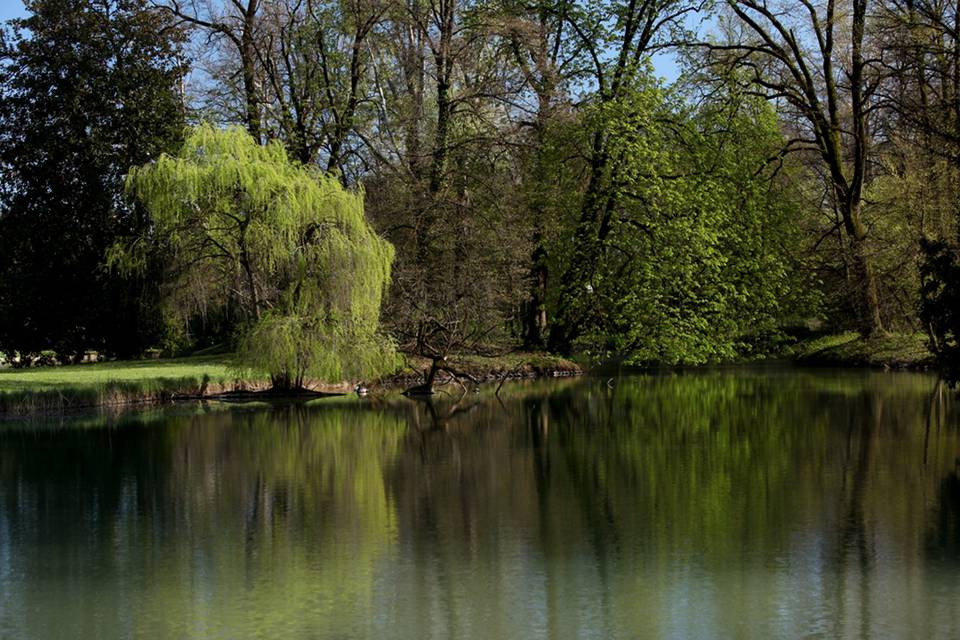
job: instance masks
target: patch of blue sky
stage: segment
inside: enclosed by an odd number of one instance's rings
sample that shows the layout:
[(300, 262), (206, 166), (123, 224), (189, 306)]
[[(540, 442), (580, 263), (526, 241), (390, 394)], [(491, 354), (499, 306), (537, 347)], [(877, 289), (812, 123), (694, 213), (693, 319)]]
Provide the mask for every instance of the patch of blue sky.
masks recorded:
[(21, 18), (26, 15), (26, 11), (23, 0), (0, 0), (0, 22), (5, 22), (8, 20), (15, 18)]

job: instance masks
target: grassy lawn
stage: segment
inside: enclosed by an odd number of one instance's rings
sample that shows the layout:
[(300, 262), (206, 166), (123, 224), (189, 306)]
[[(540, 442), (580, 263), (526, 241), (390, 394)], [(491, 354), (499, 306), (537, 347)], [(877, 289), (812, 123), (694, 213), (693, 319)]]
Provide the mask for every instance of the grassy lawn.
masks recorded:
[(798, 361), (816, 364), (887, 367), (894, 368), (928, 368), (934, 364), (933, 356), (927, 348), (927, 338), (923, 333), (907, 334), (886, 334), (865, 339), (857, 332), (847, 332), (803, 341), (793, 347), (793, 353)]
[(68, 411), (80, 408), (148, 402), (166, 401), (176, 397), (204, 395), (210, 385), (229, 386), (237, 377), (231, 373), (228, 356), (202, 356), (167, 360), (122, 361), (16, 370), (0, 369), (0, 417), (19, 417)]
[(204, 356), (177, 359), (105, 362), (101, 363), (24, 369), (0, 369), (0, 394), (30, 391), (52, 391), (85, 388), (99, 388), (115, 383), (129, 383), (134, 384), (160, 380), (177, 381), (194, 380), (200, 382), (206, 377), (210, 382), (221, 382), (235, 378), (229, 371), (229, 362), (225, 356)]

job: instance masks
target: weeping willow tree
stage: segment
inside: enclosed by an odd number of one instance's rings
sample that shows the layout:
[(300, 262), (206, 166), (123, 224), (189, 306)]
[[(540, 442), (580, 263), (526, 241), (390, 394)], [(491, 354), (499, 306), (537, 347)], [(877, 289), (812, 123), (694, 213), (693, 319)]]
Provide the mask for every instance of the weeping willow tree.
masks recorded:
[(170, 259), (165, 286), (170, 305), (184, 314), (206, 313), (212, 307), (237, 309), (241, 318), (237, 352), (238, 368), (270, 374), (275, 388), (302, 388), (306, 379), (342, 380), (377, 375), (397, 365), (394, 347), (378, 330), (380, 306), (389, 282), (394, 252), (391, 244), (377, 236), (365, 219), (362, 194), (345, 190), (337, 179), (290, 160), (280, 142), (259, 145), (239, 126), (220, 130), (206, 124), (192, 130), (178, 156), (161, 156), (157, 161), (129, 171), (127, 192), (147, 210), (151, 221), (150, 233), (112, 249), (109, 262), (129, 270), (143, 269), (159, 246)]

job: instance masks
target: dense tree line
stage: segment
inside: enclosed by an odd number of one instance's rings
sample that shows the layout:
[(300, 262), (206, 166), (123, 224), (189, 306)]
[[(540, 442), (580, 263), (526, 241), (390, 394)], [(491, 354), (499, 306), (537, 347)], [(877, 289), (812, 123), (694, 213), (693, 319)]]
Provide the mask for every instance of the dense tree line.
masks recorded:
[(51, 349), (66, 353), (92, 348), (130, 354), (144, 348), (143, 338), (155, 333), (156, 284), (149, 278), (117, 278), (102, 270), (106, 250), (118, 237), (138, 231), (146, 224), (137, 208), (122, 197), (124, 175), (131, 166), (144, 163), (164, 151), (175, 151), (183, 134), (186, 113), (178, 88), (186, 71), (180, 51), (182, 36), (170, 21), (141, 2), (37, 2), (29, 4), (30, 16), (7, 26), (0, 47), (0, 255), (0, 349), (27, 352)]
[[(488, 352), (517, 347), (646, 362), (701, 363), (772, 349), (790, 328), (815, 317), (834, 329), (928, 331), (938, 353), (955, 352), (951, 300), (955, 296), (960, 144), (960, 48), (956, 7), (923, 0), (786, 0), (776, 3), (736, 0), (708, 4), (669, 0), (31, 0), (27, 18), (10, 22), (4, 31), (0, 85), (0, 350), (28, 352), (48, 348), (71, 354), (93, 347), (125, 355), (152, 345), (177, 350), (237, 339), (237, 328), (251, 319), (250, 294), (278, 287), (279, 272), (262, 270), (253, 282), (236, 255), (200, 285), (218, 281), (218, 305), (169, 305), (175, 257), (142, 192), (123, 189), (128, 170), (177, 153), (187, 125), (241, 126), (256, 145), (278, 144), (323, 185), (324, 174), (364, 199), (366, 218), (396, 250), (381, 320), (404, 351), (439, 358), (456, 351)], [(134, 270), (108, 268), (109, 248), (152, 239)], [(675, 83), (656, 77), (650, 57), (671, 50), (684, 69)]]

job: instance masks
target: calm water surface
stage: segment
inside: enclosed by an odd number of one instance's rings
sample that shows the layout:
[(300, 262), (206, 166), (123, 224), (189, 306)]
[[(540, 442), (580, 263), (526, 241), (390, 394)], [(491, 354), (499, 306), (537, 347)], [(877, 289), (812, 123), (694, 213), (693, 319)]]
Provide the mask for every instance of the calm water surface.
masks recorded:
[(189, 407), (119, 420), (89, 418), (55, 425), (0, 423), (0, 638), (635, 638), (960, 637), (960, 424), (956, 402), (929, 377), (907, 374), (766, 369), (541, 382), (504, 387), (499, 400), (489, 391), (427, 405), (403, 399), (350, 400), (268, 408)]

